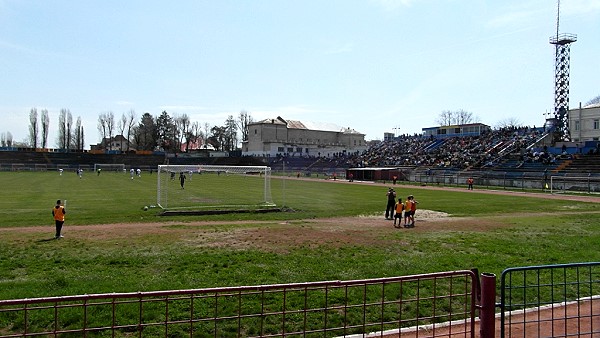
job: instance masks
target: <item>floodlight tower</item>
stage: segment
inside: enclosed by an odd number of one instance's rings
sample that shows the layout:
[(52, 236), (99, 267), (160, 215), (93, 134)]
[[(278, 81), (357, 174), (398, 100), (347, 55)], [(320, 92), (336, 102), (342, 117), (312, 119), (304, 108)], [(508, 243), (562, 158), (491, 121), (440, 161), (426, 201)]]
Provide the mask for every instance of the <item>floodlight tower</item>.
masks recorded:
[(550, 37), (549, 42), (555, 46), (555, 82), (554, 105), (554, 117), (556, 121), (556, 133), (555, 141), (570, 141), (569, 118), (568, 114), (569, 106), (569, 88), (570, 66), (570, 44), (577, 41), (576, 34), (560, 33), (559, 29), (560, 17), (560, 0), (557, 0), (557, 14), (556, 35)]

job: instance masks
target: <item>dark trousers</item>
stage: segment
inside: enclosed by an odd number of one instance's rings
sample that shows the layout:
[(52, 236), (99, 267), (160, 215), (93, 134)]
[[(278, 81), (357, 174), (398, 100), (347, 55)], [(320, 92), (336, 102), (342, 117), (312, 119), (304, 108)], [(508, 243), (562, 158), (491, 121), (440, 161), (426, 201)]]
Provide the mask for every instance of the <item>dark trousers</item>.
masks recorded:
[(64, 223), (64, 221), (55, 220), (56, 232), (55, 237), (59, 237), (61, 234), (61, 230)]
[(387, 206), (386, 207), (385, 218), (392, 218), (394, 215), (394, 211), (395, 201), (393, 200), (388, 200)]

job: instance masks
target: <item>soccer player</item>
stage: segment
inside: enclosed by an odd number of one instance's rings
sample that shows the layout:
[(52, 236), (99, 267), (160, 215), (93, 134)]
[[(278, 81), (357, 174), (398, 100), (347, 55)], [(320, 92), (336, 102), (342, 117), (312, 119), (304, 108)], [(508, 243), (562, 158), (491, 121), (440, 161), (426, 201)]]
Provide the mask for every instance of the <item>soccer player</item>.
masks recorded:
[(181, 187), (181, 189), (184, 189), (184, 185), (185, 183), (186, 177), (184, 173), (185, 172), (180, 172), (179, 178)]

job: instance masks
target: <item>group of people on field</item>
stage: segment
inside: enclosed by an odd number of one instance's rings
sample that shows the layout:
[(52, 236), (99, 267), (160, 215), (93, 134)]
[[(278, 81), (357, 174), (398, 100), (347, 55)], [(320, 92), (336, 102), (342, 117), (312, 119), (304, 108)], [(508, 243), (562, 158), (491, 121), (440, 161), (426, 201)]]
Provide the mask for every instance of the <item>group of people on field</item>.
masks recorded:
[(387, 201), (385, 216), (386, 220), (393, 220), (395, 227), (399, 228), (401, 227), (410, 228), (414, 227), (415, 220), (414, 217), (417, 207), (418, 201), (415, 200), (413, 195), (409, 195), (403, 203), (402, 198), (398, 197), (396, 201), (397, 193), (391, 186), (386, 193)]

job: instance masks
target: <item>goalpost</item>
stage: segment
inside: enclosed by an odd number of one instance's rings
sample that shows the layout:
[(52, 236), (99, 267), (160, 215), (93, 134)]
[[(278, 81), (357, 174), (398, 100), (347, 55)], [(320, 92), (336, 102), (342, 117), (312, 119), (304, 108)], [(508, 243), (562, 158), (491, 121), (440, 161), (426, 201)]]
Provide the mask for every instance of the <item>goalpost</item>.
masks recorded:
[(266, 166), (231, 166), (209, 165), (159, 165), (157, 175), (157, 206), (163, 209), (174, 210), (186, 209), (195, 210), (215, 210), (258, 209), (266, 207), (275, 207), (271, 195), (271, 168)]
[(107, 171), (120, 172), (124, 172), (125, 166), (125, 164), (111, 164), (95, 163), (94, 166), (94, 172), (98, 172), (98, 169), (102, 169), (102, 171)]
[(600, 177), (596, 176), (589, 175), (587, 176), (550, 176), (550, 193), (554, 194), (557, 193), (576, 192), (591, 193), (600, 193)]

